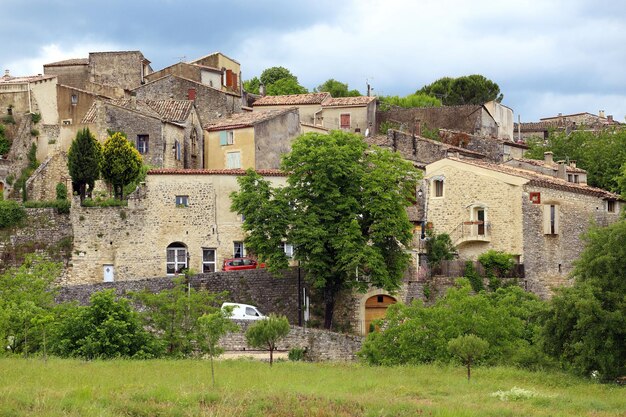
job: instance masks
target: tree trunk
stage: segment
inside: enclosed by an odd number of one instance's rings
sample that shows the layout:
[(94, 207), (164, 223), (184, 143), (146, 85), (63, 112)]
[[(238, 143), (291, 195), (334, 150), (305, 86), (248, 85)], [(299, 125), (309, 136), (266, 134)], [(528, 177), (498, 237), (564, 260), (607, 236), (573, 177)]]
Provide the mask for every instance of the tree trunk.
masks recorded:
[(333, 290), (325, 287), (324, 292), (325, 311), (324, 324), (324, 329), (331, 329), (334, 310), (335, 299), (335, 295)]
[(467, 361), (467, 372), (468, 382), (470, 381), (471, 371), (471, 359)]
[(273, 352), (274, 348), (272, 347), (270, 347), (270, 367), (272, 366), (273, 362)]
[(213, 348), (211, 345), (210, 354), (211, 373), (212, 379), (212, 386), (215, 387), (214, 367), (213, 358)]

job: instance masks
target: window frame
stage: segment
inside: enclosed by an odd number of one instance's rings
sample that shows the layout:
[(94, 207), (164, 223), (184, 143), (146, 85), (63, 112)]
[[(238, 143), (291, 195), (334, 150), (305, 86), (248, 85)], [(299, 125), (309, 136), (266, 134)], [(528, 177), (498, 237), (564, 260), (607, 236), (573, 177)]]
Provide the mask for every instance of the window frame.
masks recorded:
[(175, 204), (177, 208), (185, 208), (189, 207), (189, 196), (187, 195), (176, 195), (175, 198)]
[(441, 198), (444, 197), (444, 180), (439, 178), (433, 180), (433, 197), (437, 198)]
[[(202, 271), (203, 273), (207, 273), (216, 272), (217, 270), (217, 252), (216, 248), (202, 248)], [(213, 260), (206, 260), (206, 254), (212, 252), (213, 256)], [(213, 267), (211, 271), (210, 268), (211, 264)], [(207, 265), (209, 270), (207, 272)]]
[[(183, 273), (184, 270), (188, 268), (188, 258), (189, 253), (187, 249), (186, 245), (180, 242), (175, 242), (166, 247), (166, 274), (169, 276), (177, 275)], [(170, 253), (172, 253), (172, 259), (170, 262)], [(170, 266), (173, 266), (172, 270), (173, 272), (170, 271)], [(182, 260), (179, 258), (182, 257)]]
[(615, 213), (616, 211), (616, 201), (612, 200), (607, 200), (607, 212), (610, 213)]
[[(242, 169), (241, 155), (241, 151), (237, 150), (239, 151), (236, 151), (226, 152), (226, 168), (229, 169)], [(238, 162), (237, 166), (233, 166), (236, 164), (231, 164), (231, 155), (238, 155), (238, 159), (237, 157)]]
[[(351, 128), (351, 113), (340, 113), (340, 122), (339, 120), (340, 129), (346, 130), (350, 130)], [(345, 125), (343, 124), (343, 120), (342, 120), (344, 116), (347, 116), (348, 123)]]
[[(149, 151), (149, 135), (145, 134), (141, 134), (140, 136), (138, 133), (136, 141), (136, 149), (137, 149), (139, 153), (143, 155), (148, 153)], [(143, 150), (141, 149), (144, 148)]]
[(245, 242), (241, 241), (233, 241), (233, 258), (242, 258), (246, 256)]

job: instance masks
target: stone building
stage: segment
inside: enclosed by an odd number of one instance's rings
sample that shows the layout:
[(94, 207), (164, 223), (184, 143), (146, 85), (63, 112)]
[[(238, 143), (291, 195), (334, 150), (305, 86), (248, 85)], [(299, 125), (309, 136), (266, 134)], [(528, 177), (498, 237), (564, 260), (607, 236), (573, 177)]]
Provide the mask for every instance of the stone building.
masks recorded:
[(587, 184), (587, 171), (577, 167), (575, 161), (554, 161), (553, 156), (553, 152), (544, 152), (544, 160), (536, 160), (524, 158), (520, 158), (508, 160), (504, 164), (508, 166), (514, 167), (536, 172), (553, 177), (559, 178), (567, 181), (573, 183)]
[(94, 103), (82, 121), (84, 125), (88, 126), (98, 139), (102, 141), (108, 136), (108, 130), (121, 131), (125, 133), (128, 139), (142, 155), (145, 163), (155, 167), (168, 168), (193, 168), (198, 169), (203, 167), (203, 151), (204, 147), (203, 132), (199, 117), (191, 100), (138, 100), (133, 98), (120, 100), (100, 100)]
[(124, 92), (145, 83), (145, 76), (151, 73), (150, 61), (146, 59), (140, 51), (113, 51), (111, 52), (90, 52), (88, 58), (71, 59), (47, 64), (44, 65), (44, 74), (56, 76), (61, 84), (112, 98), (124, 98)]
[(283, 109), (291, 107), (297, 107), (300, 113), (300, 117), (303, 127), (303, 131), (320, 131), (319, 127), (325, 130), (341, 130), (368, 135), (373, 132), (376, 115), (376, 97), (352, 97), (332, 98), (328, 92), (277, 96), (265, 96), (258, 99), (253, 103), (253, 112), (264, 111), (271, 109)]
[(279, 169), (282, 154), (290, 152), (292, 142), (300, 133), (300, 121), (297, 107), (285, 109), (275, 109), (262, 112), (250, 112), (235, 114), (228, 118), (215, 121), (205, 126), (205, 154), (206, 168), (211, 169)]
[(515, 255), (519, 263), (524, 264), (526, 288), (543, 297), (549, 297), (553, 287), (567, 283), (567, 277), (583, 248), (581, 236), (592, 224), (607, 225), (618, 220), (622, 202), (617, 195), (597, 188), (528, 170), (474, 160), (446, 158), (427, 165), (424, 186), (426, 196), (426, 220), (437, 233), (446, 233), (450, 235), (461, 259), (475, 259), (482, 253), (491, 249), (508, 252)]
[[(246, 173), (241, 170), (150, 170), (144, 184), (129, 197), (128, 208), (82, 208), (75, 198), (71, 211), (71, 218), (74, 231), (74, 253), (66, 284), (70, 285), (118, 280), (128, 280), (175, 275), (187, 267), (199, 272), (210, 272), (220, 269), (223, 259), (246, 253), (243, 241), (245, 237), (240, 216), (230, 211), (230, 193), (238, 190), (237, 177)], [(286, 177), (281, 172), (274, 170), (258, 171), (274, 185), (285, 185)]]
[(513, 110), (495, 101), (491, 101), (482, 105), (470, 105), (410, 108), (393, 107), (389, 110), (377, 112), (376, 119), (376, 131), (380, 130), (380, 125), (385, 122), (403, 125), (404, 129), (418, 134), (423, 125), (429, 129), (444, 129), (461, 132), (472, 135), (498, 138), (513, 141)]
[(237, 93), (227, 90), (225, 91), (198, 81), (173, 74), (169, 74), (158, 78), (153, 78), (145, 84), (132, 90), (130, 94), (134, 94), (137, 99), (146, 100), (193, 100), (202, 124), (204, 125), (217, 119), (231, 116), (234, 113), (238, 113), (242, 112), (242, 105), (241, 98)]
[(6, 70), (4, 76), (0, 77), (0, 114), (5, 115), (14, 113), (39, 113), (41, 116), (41, 124), (54, 124), (58, 123), (58, 116), (56, 96), (56, 90), (58, 82), (57, 77), (49, 75), (21, 76), (17, 77), (11, 76), (8, 70)]

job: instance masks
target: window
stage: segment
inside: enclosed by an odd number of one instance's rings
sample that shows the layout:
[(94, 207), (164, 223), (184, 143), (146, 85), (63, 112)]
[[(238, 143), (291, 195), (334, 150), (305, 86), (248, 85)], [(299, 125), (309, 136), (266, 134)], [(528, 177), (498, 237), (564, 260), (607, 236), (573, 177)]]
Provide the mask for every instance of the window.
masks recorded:
[(615, 201), (611, 200), (607, 200), (607, 212), (614, 213), (615, 211)]
[(233, 257), (238, 258), (244, 257), (245, 255), (245, 247), (243, 242), (239, 241), (234, 241), (234, 246)]
[(216, 249), (203, 249), (203, 273), (214, 272), (216, 271)]
[(351, 124), (350, 115), (351, 114), (341, 114), (340, 117), (340, 128), (343, 129), (350, 129)]
[(246, 315), (251, 316), (259, 316), (259, 314), (256, 309), (250, 307), (246, 307)]
[(188, 207), (189, 205), (189, 197), (185, 195), (178, 195), (180, 196), (176, 196), (175, 200), (176, 204), (176, 207)]
[(573, 182), (572, 174), (568, 174), (567, 176), (568, 178), (568, 182)]
[(544, 234), (551, 235), (559, 235), (559, 206), (552, 204), (550, 205), (543, 205), (543, 222)]
[(181, 149), (180, 142), (177, 140), (175, 140), (173, 149), (174, 151), (174, 155), (176, 160), (181, 160)]
[(169, 245), (167, 249), (166, 267), (166, 271), (168, 275), (173, 275), (182, 273), (187, 267), (187, 250), (185, 245), (179, 242), (176, 242)]
[(293, 257), (293, 245), (285, 242), (282, 242), (281, 244), (281, 248), (289, 259)]
[(241, 167), (241, 153), (239, 152), (230, 152), (228, 153), (227, 154), (227, 169), (240, 169)]
[(73, 105), (77, 105), (78, 101), (78, 95), (74, 94), (72, 94), (71, 97), (71, 104)]
[(149, 149), (149, 135), (137, 135), (137, 150), (138, 150), (140, 154), (147, 154)]
[(190, 137), (191, 141), (191, 155), (192, 157), (196, 157), (198, 152), (197, 149), (197, 134), (196, 129), (192, 129)]
[(220, 141), (220, 145), (224, 146), (225, 145), (232, 145), (234, 142), (234, 132), (232, 131), (220, 131), (219, 133)]
[(434, 180), (434, 196), (437, 197), (443, 197), (444, 187), (444, 181), (441, 179), (436, 179), (438, 180)]
[(575, 174), (573, 175), (574, 181), (574, 183), (579, 183), (579, 175)]

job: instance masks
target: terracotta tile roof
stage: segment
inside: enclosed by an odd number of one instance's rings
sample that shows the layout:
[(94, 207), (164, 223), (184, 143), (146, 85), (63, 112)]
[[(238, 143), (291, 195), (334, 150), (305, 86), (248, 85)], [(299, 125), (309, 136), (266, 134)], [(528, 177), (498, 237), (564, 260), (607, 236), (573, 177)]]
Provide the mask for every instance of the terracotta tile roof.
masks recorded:
[(122, 107), (142, 112), (151, 115), (157, 115), (162, 121), (177, 122), (181, 122), (186, 120), (193, 106), (193, 101), (187, 100), (144, 100), (122, 99), (108, 101), (112, 104)]
[(174, 78), (184, 80), (191, 83), (195, 84), (199, 88), (203, 88), (211, 90), (227, 95), (235, 96), (236, 97), (240, 97), (240, 94), (230, 91), (224, 91), (218, 88), (212, 87), (197, 81), (174, 74), (167, 74), (163, 76), (147, 82), (146, 84), (136, 87), (129, 91), (134, 91), (139, 90), (143, 88), (147, 85), (158, 82), (167, 78)]
[[(564, 123), (557, 121), (541, 121), (539, 122), (523, 122), (519, 124), (519, 128), (521, 132), (529, 132), (546, 131), (550, 129), (556, 129), (560, 127), (564, 127)], [(518, 128), (518, 123), (514, 123), (514, 131), (516, 132)]]
[(322, 93), (295, 94), (293, 95), (269, 96), (265, 96), (257, 100), (253, 104), (253, 106), (289, 105), (323, 104), (322, 102), (332, 97), (326, 92)]
[(33, 82), (52, 79), (57, 77), (54, 75), (41, 75), (41, 74), (33, 76), (11, 76), (6, 74), (0, 78), (0, 83), (5, 84), (21, 84), (29, 82)]
[(449, 158), (449, 159), (503, 173), (528, 179), (530, 185), (566, 191), (581, 194), (591, 195), (599, 198), (615, 200), (620, 199), (619, 195), (610, 192), (599, 188), (592, 187), (582, 184), (571, 183), (565, 180), (523, 169), (481, 161), (473, 160), (462, 160), (455, 158)]
[(376, 97), (370, 96), (360, 96), (358, 97), (347, 97), (331, 98), (323, 102), (322, 105), (324, 107), (332, 107), (355, 106), (365, 106), (372, 102), (376, 100)]
[(264, 121), (272, 119), (288, 112), (297, 111), (296, 106), (284, 109), (276, 109), (263, 111), (251, 112), (236, 113), (227, 118), (219, 119), (205, 125), (204, 128), (208, 131), (214, 131), (228, 129), (234, 129), (254, 126), (254, 125)]
[(60, 66), (88, 65), (89, 63), (89, 58), (77, 58), (73, 59), (69, 59), (55, 62), (42, 65), (45, 67)]
[[(238, 169), (225, 169), (221, 170), (213, 169), (153, 169), (148, 171), (147, 175), (228, 175), (241, 176), (246, 174), (246, 170)], [(267, 169), (265, 170), (256, 170), (257, 173), (263, 176), (283, 177), (288, 175), (284, 172), (276, 169)]]
[[(193, 101), (187, 100), (145, 100), (123, 99), (118, 99), (114, 100), (106, 100), (102, 102), (135, 111), (158, 119), (164, 121), (173, 123), (186, 121), (193, 107)], [(97, 116), (97, 103), (94, 102), (80, 123), (95, 123)]]

